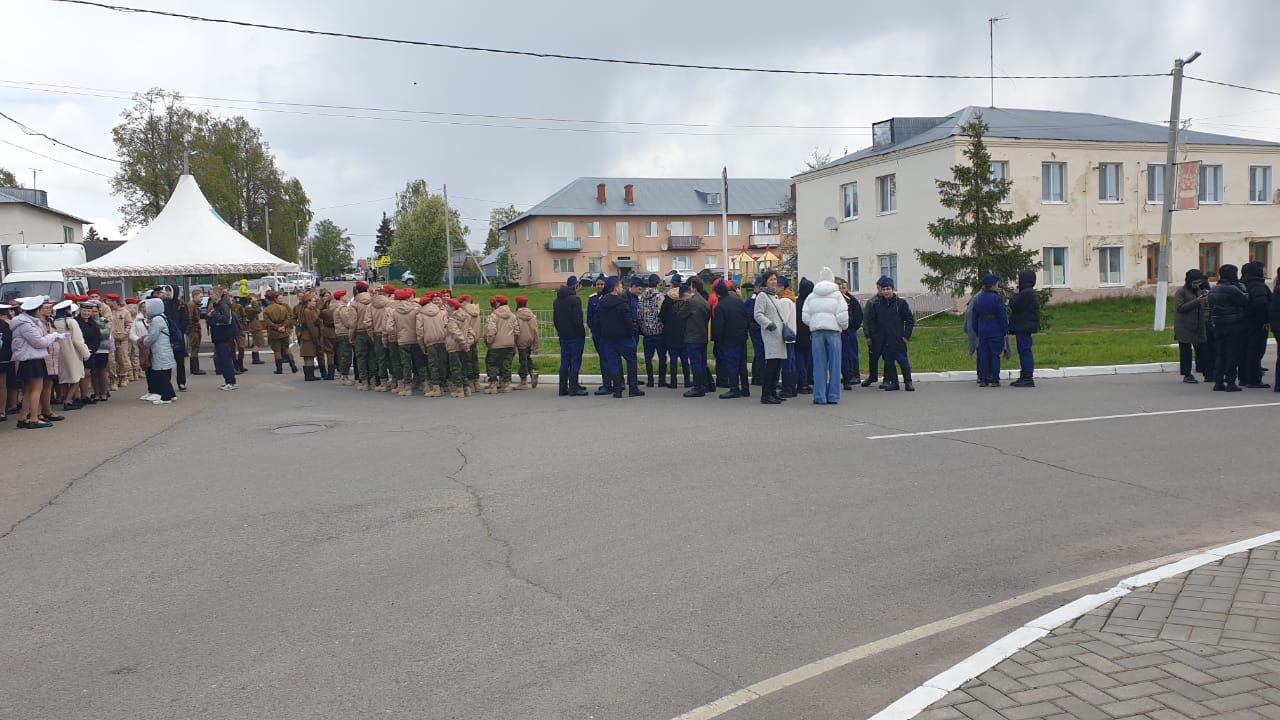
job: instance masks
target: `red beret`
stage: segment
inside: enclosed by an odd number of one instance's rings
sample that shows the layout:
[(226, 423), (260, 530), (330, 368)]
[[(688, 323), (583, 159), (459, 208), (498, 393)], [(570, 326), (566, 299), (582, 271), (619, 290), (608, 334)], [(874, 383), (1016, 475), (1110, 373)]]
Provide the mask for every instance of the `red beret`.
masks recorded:
[(432, 300), (432, 298), (428, 296), (431, 294), (426, 294), (420, 298), (419, 297), (418, 303), (420, 306), (424, 306)]
[(341, 289), (333, 292), (333, 297), (339, 299), (343, 297), (347, 294), (347, 290)]
[(518, 296), (514, 299), (518, 305), (526, 305), (528, 302), (528, 298), (524, 296)]
[(422, 298), (429, 301), (435, 299), (438, 295), (438, 293), (431, 291), (425, 291)]
[(101, 291), (97, 289), (92, 289), (92, 288), (87, 291), (89, 295), (93, 295), (96, 294), (100, 296), (101, 296)]
[(452, 289), (445, 288), (441, 290), (440, 289), (439, 294), (446, 297), (452, 297)]
[(130, 297), (125, 300), (126, 304), (138, 304), (142, 301), (138, 298), (134, 297)]
[(109, 293), (105, 295), (105, 299), (116, 301), (120, 301), (120, 295), (116, 293)]
[(76, 302), (79, 296), (73, 293), (64, 293), (64, 300), (70, 300)]
[(389, 284), (382, 286), (381, 291), (385, 293), (391, 294), (395, 292), (396, 288), (392, 285)]
[(368, 283), (364, 281), (358, 281), (354, 284), (357, 289), (366, 290), (370, 287)]
[(406, 300), (412, 298), (414, 295), (414, 291), (408, 288), (396, 289), (394, 293), (395, 300)]
[(450, 298), (448, 302), (451, 308), (455, 310), (462, 308), (462, 303), (457, 300)]
[(468, 294), (463, 294), (459, 299), (464, 302), (469, 302), (475, 300), (472, 296)]

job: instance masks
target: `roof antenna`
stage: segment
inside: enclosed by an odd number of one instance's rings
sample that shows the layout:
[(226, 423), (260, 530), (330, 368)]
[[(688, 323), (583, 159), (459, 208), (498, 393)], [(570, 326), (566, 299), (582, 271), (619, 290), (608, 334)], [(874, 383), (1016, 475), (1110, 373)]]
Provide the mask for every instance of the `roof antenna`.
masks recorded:
[(995, 108), (994, 99), (994, 26), (997, 22), (1008, 19), (1008, 16), (996, 16), (988, 19), (989, 29), (989, 69), (990, 91), (990, 107)]

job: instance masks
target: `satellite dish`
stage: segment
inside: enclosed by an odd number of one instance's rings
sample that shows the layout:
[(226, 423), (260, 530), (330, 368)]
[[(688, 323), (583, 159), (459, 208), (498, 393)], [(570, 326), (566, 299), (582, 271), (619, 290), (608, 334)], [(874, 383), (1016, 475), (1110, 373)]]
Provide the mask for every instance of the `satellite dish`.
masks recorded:
[(660, 246), (662, 251), (666, 251), (669, 249), (668, 244), (669, 243), (664, 243)]
[(832, 216), (828, 216), (823, 223), (825, 229), (829, 231), (833, 231), (837, 230), (838, 226), (838, 222), (836, 218)]

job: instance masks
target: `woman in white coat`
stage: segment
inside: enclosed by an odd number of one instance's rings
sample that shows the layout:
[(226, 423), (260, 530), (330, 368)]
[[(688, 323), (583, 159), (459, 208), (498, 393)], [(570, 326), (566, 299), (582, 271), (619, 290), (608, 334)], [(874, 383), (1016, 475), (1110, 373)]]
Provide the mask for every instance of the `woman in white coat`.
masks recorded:
[(839, 404), (841, 389), (841, 355), (842, 351), (841, 332), (848, 329), (849, 322), (847, 301), (839, 291), (830, 268), (823, 267), (813, 291), (804, 304), (802, 321), (811, 331), (811, 350), (814, 378), (813, 403), (818, 404)]
[(68, 340), (59, 343), (58, 378), (59, 395), (65, 411), (80, 409), (77, 401), (80, 389), (80, 382), (85, 376), (84, 361), (90, 357), (90, 352), (83, 338), (83, 334), (75, 317), (80, 308), (69, 300), (63, 300), (54, 306), (55, 314), (53, 324), (56, 332), (67, 334)]
[(761, 404), (779, 404), (784, 401), (777, 394), (778, 380), (782, 362), (787, 356), (783, 327), (795, 328), (795, 310), (794, 303), (787, 299), (778, 297), (778, 274), (774, 271), (768, 271), (763, 275), (760, 294), (756, 299), (754, 309), (754, 321), (760, 326), (765, 354), (765, 365), (761, 388)]

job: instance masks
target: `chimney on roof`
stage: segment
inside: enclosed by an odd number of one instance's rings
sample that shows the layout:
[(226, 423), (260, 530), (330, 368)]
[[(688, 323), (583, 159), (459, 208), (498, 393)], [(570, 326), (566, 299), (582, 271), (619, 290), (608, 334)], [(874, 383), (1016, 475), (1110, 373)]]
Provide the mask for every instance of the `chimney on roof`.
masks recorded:
[(607, 204), (606, 183), (599, 183), (597, 186), (597, 199), (599, 204), (605, 205)]
[(790, 186), (790, 198), (793, 208), (797, 201), (797, 188), (794, 182)]
[(635, 205), (634, 192), (633, 184), (628, 184), (624, 186), (624, 198), (627, 205)]

